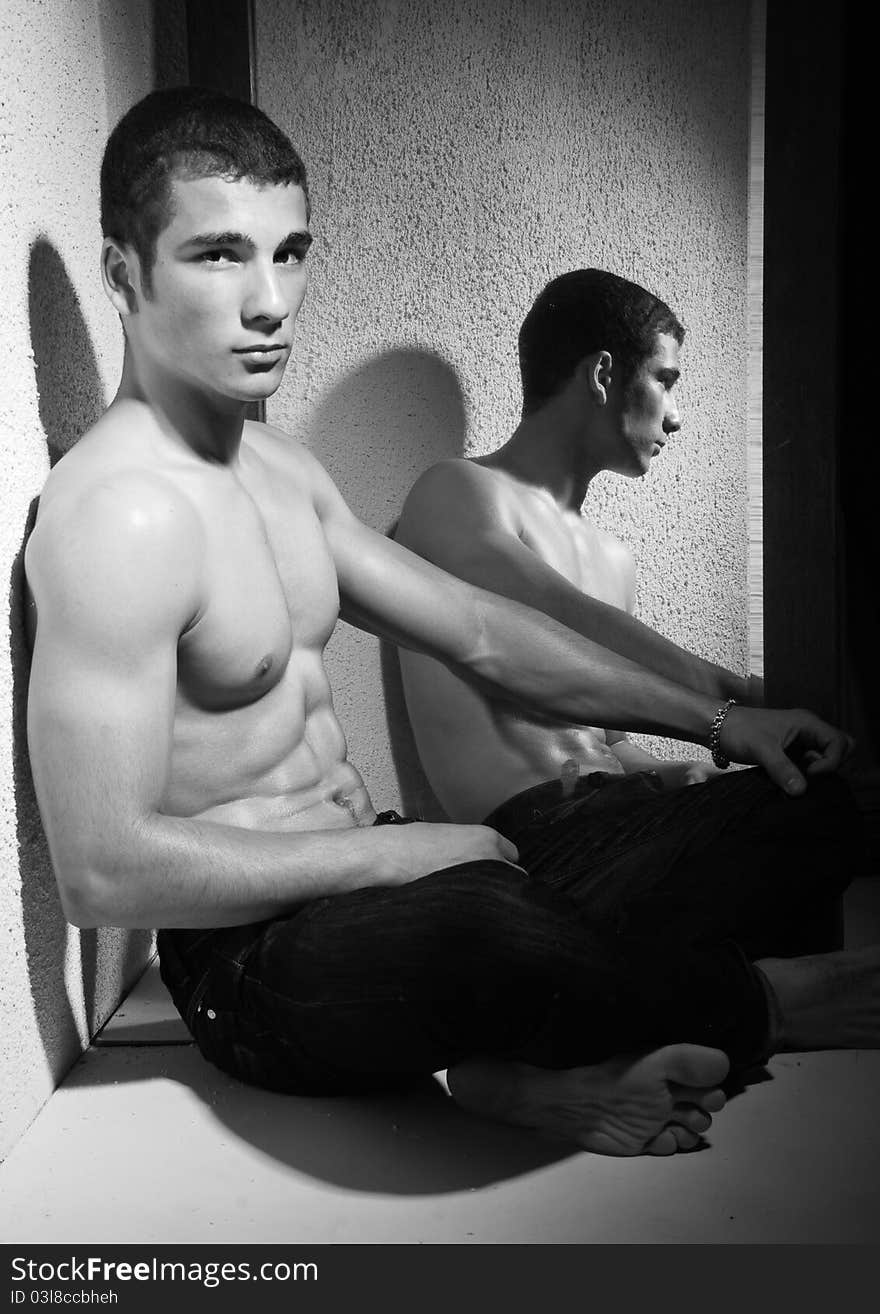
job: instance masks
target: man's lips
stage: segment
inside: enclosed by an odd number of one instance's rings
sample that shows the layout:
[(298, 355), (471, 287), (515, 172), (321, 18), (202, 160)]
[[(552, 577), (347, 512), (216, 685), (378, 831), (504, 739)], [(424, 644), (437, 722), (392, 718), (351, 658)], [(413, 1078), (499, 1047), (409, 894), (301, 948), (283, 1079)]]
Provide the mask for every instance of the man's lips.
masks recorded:
[(261, 344), (235, 349), (234, 350), (236, 354), (252, 354), (263, 355), (272, 354), (289, 349), (287, 344), (280, 343), (278, 344)]

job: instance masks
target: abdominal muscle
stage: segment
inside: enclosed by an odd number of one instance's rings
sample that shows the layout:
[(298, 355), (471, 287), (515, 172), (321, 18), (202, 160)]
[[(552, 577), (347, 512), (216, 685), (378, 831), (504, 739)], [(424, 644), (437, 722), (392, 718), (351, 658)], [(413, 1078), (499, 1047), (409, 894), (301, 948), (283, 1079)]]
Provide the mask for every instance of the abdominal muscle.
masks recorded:
[(493, 746), (490, 742), (465, 745), (463, 755), (469, 765), (446, 782), (444, 806), (454, 821), (480, 822), (504, 801), (545, 781), (598, 772), (622, 773), (622, 765), (605, 743), (603, 730), (578, 727), (564, 727), (551, 731), (545, 723), (531, 724), (519, 720), (503, 727)]
[(178, 700), (171, 780), (162, 809), (167, 814), (197, 818), (252, 830), (303, 831), (346, 828), (373, 824), (376, 815), (360, 773), (348, 760), (346, 737), (336, 716), (320, 653), (294, 653), (287, 670), (277, 685), (255, 701), (224, 712), (207, 712)]
[(528, 715), (512, 704), (489, 699), (430, 658), (408, 652), (400, 652), (405, 691), (419, 755), (435, 795), (450, 818), (455, 822), (479, 823), (504, 801), (523, 791), (572, 771), (566, 764), (574, 762), (580, 775), (601, 771), (621, 775), (623, 765), (607, 745), (603, 729), (568, 725)]

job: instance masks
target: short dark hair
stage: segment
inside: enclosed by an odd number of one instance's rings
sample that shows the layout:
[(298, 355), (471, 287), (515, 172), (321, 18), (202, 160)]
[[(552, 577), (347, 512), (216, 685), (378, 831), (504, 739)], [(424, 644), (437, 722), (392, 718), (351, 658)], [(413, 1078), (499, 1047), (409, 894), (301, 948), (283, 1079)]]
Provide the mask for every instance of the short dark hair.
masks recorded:
[(564, 386), (581, 360), (598, 350), (608, 350), (621, 369), (623, 386), (629, 382), (639, 363), (652, 353), (659, 333), (670, 333), (681, 346), (686, 331), (668, 305), (638, 285), (612, 273), (597, 269), (581, 269), (564, 274), (548, 283), (535, 300), (519, 331), (519, 352), (524, 414), (536, 411)]
[(101, 222), (104, 235), (133, 246), (142, 262), (145, 290), (149, 292), (157, 238), (170, 219), (171, 184), (175, 177), (189, 179), (217, 176), (232, 180), (245, 178), (260, 184), (296, 184), (302, 188), (308, 202), (306, 172), (302, 160), (286, 135), (262, 111), (248, 103), (202, 87), (183, 86), (155, 91), (136, 103), (116, 125), (107, 142), (101, 168)]

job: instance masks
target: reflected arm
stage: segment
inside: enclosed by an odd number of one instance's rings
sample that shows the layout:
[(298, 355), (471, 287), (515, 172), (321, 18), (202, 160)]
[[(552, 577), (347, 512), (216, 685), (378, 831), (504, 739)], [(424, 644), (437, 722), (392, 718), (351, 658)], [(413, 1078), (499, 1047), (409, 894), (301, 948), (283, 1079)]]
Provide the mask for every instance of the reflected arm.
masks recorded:
[(582, 592), (523, 543), (514, 513), (498, 497), (495, 477), (470, 461), (456, 460), (439, 463), (420, 478), (409, 495), (396, 534), (397, 540), (464, 581), (539, 610), (588, 639), (676, 683), (720, 701), (733, 697), (740, 703), (761, 702), (761, 691), (755, 684), (676, 645), (623, 610)]

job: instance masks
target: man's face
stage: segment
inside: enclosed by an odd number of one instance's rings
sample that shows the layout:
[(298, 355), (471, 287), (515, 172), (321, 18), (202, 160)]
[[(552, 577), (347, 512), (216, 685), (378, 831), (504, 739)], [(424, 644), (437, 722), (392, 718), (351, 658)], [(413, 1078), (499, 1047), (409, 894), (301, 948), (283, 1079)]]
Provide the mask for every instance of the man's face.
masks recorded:
[(280, 384), (290, 352), (293, 327), (306, 290), (305, 257), (310, 244), (305, 197), (298, 185), (257, 185), (249, 181), (208, 177), (172, 181), (171, 220), (158, 236), (150, 297), (141, 294), (128, 328), (139, 364), (212, 395), (238, 400), (256, 400), (270, 396)]
[(617, 404), (618, 447), (620, 462), (612, 467), (619, 473), (634, 476), (645, 475), (653, 458), (660, 453), (669, 435), (680, 429), (680, 418), (672, 390), (679, 376), (679, 346), (672, 334), (660, 333), (656, 338), (653, 353), (641, 361), (620, 395)]

